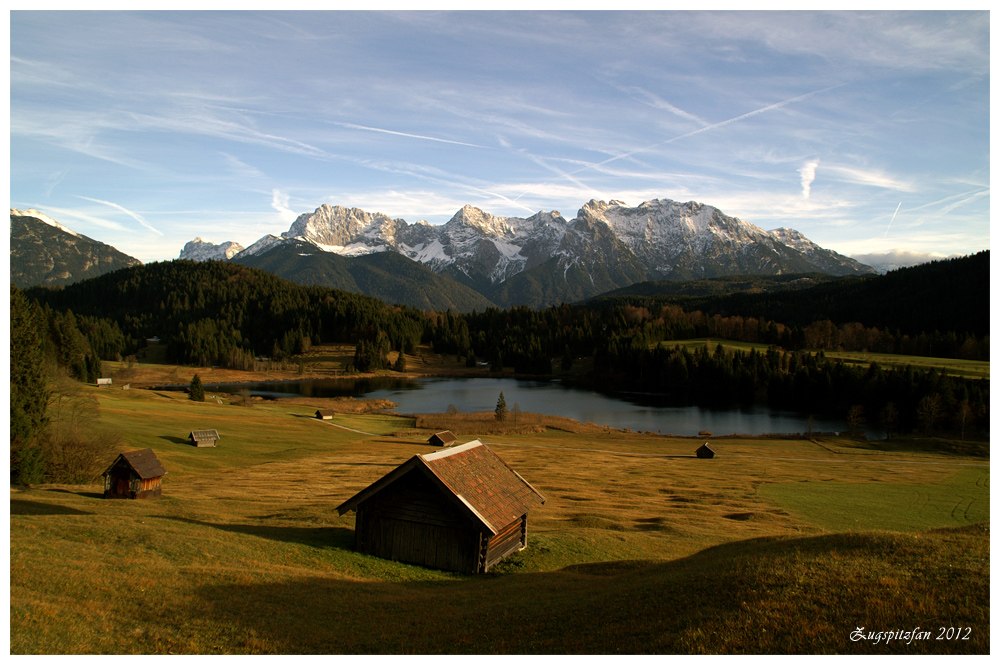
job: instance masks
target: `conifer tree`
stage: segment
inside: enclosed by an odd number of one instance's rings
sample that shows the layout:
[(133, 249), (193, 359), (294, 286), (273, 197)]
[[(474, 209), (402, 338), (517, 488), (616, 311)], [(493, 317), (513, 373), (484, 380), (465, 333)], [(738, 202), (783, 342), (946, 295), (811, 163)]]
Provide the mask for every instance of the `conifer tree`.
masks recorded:
[(37, 306), (27, 300), (20, 291), (11, 284), (10, 293), (10, 457), (12, 482), (27, 483), (38, 482), (44, 479), (44, 462), (41, 448), (36, 441), (36, 437), (47, 424), (46, 411), (50, 394), (44, 370), (44, 357), (39, 329)]
[(504, 422), (506, 418), (507, 411), (506, 402), (502, 391), (501, 390), (498, 400), (495, 411), (495, 419), (499, 422)]
[(205, 394), (201, 379), (197, 373), (196, 373), (192, 379), (190, 385), (190, 393), (189, 397), (190, 401), (205, 402)]

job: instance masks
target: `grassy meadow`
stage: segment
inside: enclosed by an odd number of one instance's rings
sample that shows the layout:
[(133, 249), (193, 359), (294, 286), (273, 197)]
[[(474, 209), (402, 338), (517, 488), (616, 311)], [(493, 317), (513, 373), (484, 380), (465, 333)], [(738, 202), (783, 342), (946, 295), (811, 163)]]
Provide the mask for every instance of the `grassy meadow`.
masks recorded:
[[(989, 445), (898, 439), (891, 446), (834, 439), (809, 440), (725, 437), (713, 440), (716, 459), (696, 459), (698, 440), (631, 433), (524, 413), (525, 427), (505, 433), (479, 426), (468, 413), (455, 425), (461, 442), (479, 437), (548, 499), (528, 516), (528, 547), (483, 576), (468, 576), (382, 560), (352, 551), (354, 515), (338, 516), (336, 506), (413, 455), (432, 451), (424, 441), (448, 416), (405, 417), (375, 413), (340, 413), (331, 421), (315, 420), (309, 400), (259, 402), (251, 406), (189, 401), (179, 392), (85, 388), (98, 398), (101, 425), (122, 433), (129, 449), (152, 448), (168, 470), (161, 498), (142, 501), (103, 500), (101, 484), (10, 488), (10, 649), (12, 654), (157, 654), (702, 653), (989, 654)], [(215, 428), (222, 436), (218, 448), (194, 448), (185, 441), (189, 430)], [(918, 628), (931, 634), (910, 639), (875, 634)], [(850, 639), (859, 628), (871, 639)]]

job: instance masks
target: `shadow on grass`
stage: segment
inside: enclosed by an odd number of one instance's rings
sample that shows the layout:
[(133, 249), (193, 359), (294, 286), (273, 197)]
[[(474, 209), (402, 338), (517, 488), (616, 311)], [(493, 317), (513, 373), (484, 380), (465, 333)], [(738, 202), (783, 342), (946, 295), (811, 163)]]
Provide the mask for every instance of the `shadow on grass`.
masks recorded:
[(160, 436), (160, 438), (169, 442), (182, 445), (191, 446), (191, 441), (187, 438), (182, 438), (174, 436)]
[(103, 499), (104, 496), (103, 492), (94, 492), (76, 491), (54, 488), (43, 490), (47, 492), (52, 492), (70, 494), (87, 498)]
[(323, 549), (330, 548), (353, 550), (354, 541), (354, 530), (343, 527), (305, 527), (271, 526), (256, 524), (221, 524), (186, 518), (170, 516), (156, 516), (162, 519), (172, 520), (211, 528), (230, 533), (235, 533), (254, 536), (282, 542), (294, 543)]
[(32, 501), (28, 501), (19, 499), (10, 499), (10, 515), (91, 515), (92, 513), (64, 506)]
[[(243, 642), (222, 645), (223, 650), (299, 654), (557, 653), (720, 653), (743, 654), (800, 653), (904, 654), (989, 653), (989, 527), (929, 532), (921, 537), (886, 533), (839, 534), (806, 538), (762, 538), (721, 545), (675, 561), (626, 561), (580, 564), (554, 571), (476, 576), (420, 581), (387, 581), (413, 570), (365, 556), (360, 576), (368, 581), (318, 576), (263, 583), (205, 585), (196, 591), (219, 626), (239, 626)], [(961, 642), (851, 641), (850, 636), (857, 626), (910, 626), (914, 607), (920, 606), (920, 625), (971, 625), (971, 640)], [(964, 574), (955, 574), (960, 561)]]

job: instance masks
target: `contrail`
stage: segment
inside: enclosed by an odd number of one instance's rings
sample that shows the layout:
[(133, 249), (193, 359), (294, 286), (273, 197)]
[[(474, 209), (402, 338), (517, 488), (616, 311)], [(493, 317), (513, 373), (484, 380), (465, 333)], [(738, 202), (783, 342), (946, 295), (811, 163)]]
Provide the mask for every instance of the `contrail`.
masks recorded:
[(705, 126), (687, 133), (615, 156), (598, 163), (585, 166), (569, 173), (569, 175), (574, 175), (579, 172), (605, 165), (611, 162), (630, 157), (641, 152), (647, 151), (692, 136), (711, 130), (723, 127), (785, 106), (805, 99), (809, 97), (848, 85), (848, 83), (842, 83), (813, 91), (763, 107), (747, 113), (713, 124)]
[(886, 237), (893, 221), (901, 206), (901, 202), (900, 202), (889, 223), (883, 237)]
[(164, 235), (163, 233), (151, 225), (141, 216), (131, 211), (120, 205), (113, 202), (101, 200), (79, 195), (73, 195), (79, 198), (101, 204), (120, 210), (134, 219), (143, 226), (153, 232), (159, 235)]

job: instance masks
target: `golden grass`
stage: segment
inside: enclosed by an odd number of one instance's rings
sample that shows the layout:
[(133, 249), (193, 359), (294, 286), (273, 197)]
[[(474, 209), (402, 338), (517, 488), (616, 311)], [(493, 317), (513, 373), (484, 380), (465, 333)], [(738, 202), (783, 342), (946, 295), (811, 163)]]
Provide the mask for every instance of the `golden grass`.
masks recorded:
[[(989, 653), (989, 533), (986, 513), (946, 511), (948, 500), (988, 496), (988, 450), (973, 454), (941, 448), (922, 452), (919, 441), (875, 452), (837, 440), (717, 439), (715, 460), (693, 458), (698, 441), (578, 426), (522, 434), (474, 432), (548, 499), (529, 518), (529, 548), (502, 563), (494, 574), (472, 577), (395, 563), (353, 552), (353, 515), (338, 516), (336, 506), (413, 455), (426, 452), (429, 433), (411, 418), (372, 414), (339, 414), (332, 423), (311, 419), (311, 406), (282, 402), (245, 407), (190, 402), (179, 395), (146, 391), (97, 391), (103, 423), (124, 433), (131, 448), (152, 447), (169, 471), (160, 500), (103, 501), (99, 485), (11, 488), (11, 653)], [(837, 532), (832, 511), (809, 506), (827, 487), (851, 490), (854, 509), (884, 512), (883, 530)], [(970, 626), (971, 640), (878, 644), (848, 639), (857, 626), (878, 632), (914, 627)], [(183, 441), (190, 428), (218, 428), (220, 447), (196, 449)], [(939, 498), (922, 504), (897, 498), (917, 487)]]

